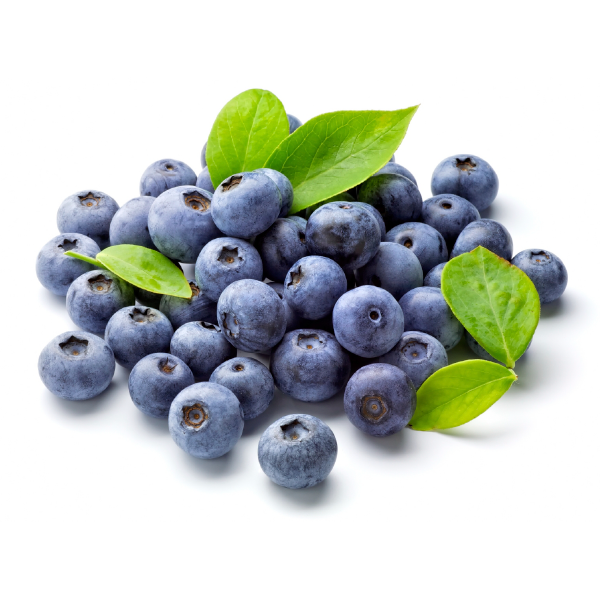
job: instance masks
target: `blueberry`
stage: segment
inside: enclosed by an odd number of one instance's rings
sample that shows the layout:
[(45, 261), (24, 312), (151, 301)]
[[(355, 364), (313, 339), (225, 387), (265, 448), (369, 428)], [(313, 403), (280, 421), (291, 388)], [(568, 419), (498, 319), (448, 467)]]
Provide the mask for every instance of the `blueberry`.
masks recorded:
[(358, 200), (372, 205), (381, 213), (386, 226), (390, 228), (402, 223), (416, 221), (421, 217), (422, 203), (422, 197), (416, 185), (403, 175), (391, 174), (373, 175), (359, 187)]
[(559, 298), (566, 289), (568, 278), (567, 270), (562, 260), (552, 253), (541, 249), (529, 249), (518, 253), (512, 260), (512, 264), (522, 270), (532, 281), (540, 297), (540, 302), (543, 304), (549, 303)]
[(303, 227), (304, 231), (306, 229), (307, 221), (308, 220), (298, 215), (291, 215), (293, 216), (288, 216), (287, 218), (294, 221)]
[(243, 411), (237, 398), (229, 389), (216, 383), (204, 382), (192, 385), (178, 394), (171, 406), (168, 419), (170, 433), (176, 444), (183, 450), (195, 458), (210, 459), (221, 457), (233, 448), (241, 436), (244, 426)]
[(398, 367), (408, 375), (417, 390), (426, 379), (438, 370), (448, 365), (447, 353), (440, 341), (425, 333), (414, 331), (407, 331), (402, 336), (400, 340), (392, 350), (379, 358), (379, 363), (386, 363)]
[(187, 165), (180, 161), (169, 159), (164, 159), (152, 163), (144, 172), (141, 178), (140, 185), (140, 195), (147, 196), (157, 197), (166, 191), (173, 188), (181, 186), (194, 186), (196, 182), (196, 175), (192, 169)]
[(377, 252), (380, 242), (380, 230), (376, 220), (368, 211), (348, 202), (332, 202), (319, 207), (310, 217), (306, 229), (306, 237), (308, 248), (311, 254), (329, 257), (345, 269), (356, 269), (369, 262)]
[(214, 186), (211, 179), (208, 169), (209, 168), (205, 166), (199, 174), (195, 183), (195, 187), (199, 188), (208, 192), (214, 195)]
[(188, 299), (165, 295), (161, 299), (159, 307), (160, 311), (166, 315), (175, 330), (186, 323), (194, 321), (205, 321), (214, 324), (217, 320), (217, 306), (203, 291), (199, 289), (195, 282), (188, 280), (190, 286), (192, 291), (192, 297)]
[(90, 333), (78, 331), (70, 331), (57, 336), (45, 346), (40, 355), (38, 363), (39, 374), (45, 386), (54, 394), (64, 399), (76, 401), (89, 399), (98, 395), (108, 387), (113, 377), (115, 369), (115, 361), (113, 353), (109, 346), (100, 338)]
[(85, 235), (95, 241), (102, 250), (110, 245), (109, 232), (111, 220), (119, 208), (114, 199), (104, 193), (94, 190), (84, 190), (65, 199), (60, 206), (57, 215), (57, 224), (59, 232), (64, 233), (74, 232)]
[(170, 348), (171, 354), (180, 358), (189, 366), (196, 379), (202, 381), (208, 381), (211, 374), (219, 365), (236, 356), (236, 350), (227, 340), (218, 326), (204, 321), (196, 321), (183, 324), (176, 332), (171, 339)]
[(220, 184), (214, 193), (212, 214), (215, 224), (225, 235), (240, 238), (251, 238), (267, 230), (277, 220), (282, 208), (282, 196), (276, 184), (269, 176), (262, 172), (254, 171), (232, 175)]
[(297, 221), (286, 218), (279, 218), (264, 232), (258, 236), (255, 241), (256, 248), (261, 256), (265, 277), (277, 282), (283, 282), (289, 270), (294, 263), (308, 254), (305, 237), (305, 225), (301, 225)]
[(202, 168), (206, 168), (207, 167), (206, 154), (207, 147), (207, 143), (206, 141), (202, 148), (201, 153), (201, 164)]
[(349, 291), (338, 300), (333, 310), (333, 323), (335, 335), (340, 344), (346, 349), (356, 355), (367, 358), (380, 356), (390, 351), (399, 340), (404, 330), (404, 321), (403, 312), (395, 298), (386, 290), (369, 285), (365, 285)]
[(458, 237), (450, 256), (452, 258), (471, 251), (479, 246), (486, 248), (506, 260), (510, 262), (513, 251), (513, 244), (511, 236), (507, 229), (503, 225), (496, 221), (489, 219), (481, 219), (468, 224)]
[(270, 368), (277, 386), (281, 391), (298, 400), (306, 402), (320, 402), (329, 399), (344, 388), (350, 374), (350, 358), (333, 335), (325, 331), (316, 329), (299, 329), (286, 334), (271, 356)]
[(328, 258), (320, 256), (307, 256), (297, 261), (288, 272), (284, 282), (284, 300), (297, 314), (306, 319), (315, 320), (320, 319), (331, 313), (336, 302), (347, 289), (347, 280), (343, 270), (337, 263)]
[(194, 378), (192, 372), (182, 359), (167, 353), (155, 353), (142, 358), (134, 367), (129, 376), (129, 392), (132, 400), (136, 407), (146, 415), (157, 418), (168, 418), (171, 404), (176, 396), (184, 389), (194, 384)]
[(82, 329), (96, 333), (103, 334), (110, 319), (118, 310), (135, 304), (135, 300), (133, 286), (106, 270), (92, 270), (78, 277), (69, 288), (66, 299), (67, 312), (75, 324)]
[(499, 183), (497, 175), (491, 166), (484, 160), (474, 155), (460, 154), (444, 159), (435, 169), (432, 177), (431, 186), (433, 195), (446, 194), (454, 194), (468, 200), (480, 211), (489, 207), (497, 196)]
[(375, 175), (386, 174), (393, 174), (400, 175), (407, 178), (411, 181), (416, 185), (418, 185), (416, 180), (413, 174), (407, 169), (399, 164), (395, 163), (395, 160), (392, 160), (382, 167)]
[(289, 133), (291, 134), (295, 131), (301, 126), (302, 126), (302, 122), (296, 117), (290, 114), (286, 114), (289, 122)]
[(133, 199), (124, 204), (115, 214), (110, 224), (110, 228), (109, 232), (111, 245), (129, 244), (141, 246), (154, 250), (157, 248), (152, 241), (148, 227), (148, 215), (152, 204), (156, 198), (149, 196), (142, 196)]
[(439, 231), (445, 239), (448, 249), (452, 248), (458, 236), (467, 225), (472, 222), (481, 219), (478, 210), (468, 201), (461, 197), (450, 194), (443, 194), (430, 198), (423, 203), (422, 214), (422, 218), (423, 222)]
[[(356, 201), (356, 197), (349, 192), (343, 192), (324, 200), (320, 201), (306, 208), (304, 212), (308, 219), (317, 209), (326, 204), (333, 202), (346, 202), (354, 204)], [(359, 205), (364, 207), (364, 202)]]
[(441, 342), (445, 349), (449, 350), (458, 344), (462, 336), (464, 329), (462, 325), (454, 315), (443, 296), (440, 289), (431, 287), (423, 287), (413, 289), (402, 297), (399, 302), (404, 314), (406, 331), (417, 331), (429, 334)]
[(386, 227), (383, 218), (378, 210), (373, 206), (364, 202), (354, 201), (353, 204), (362, 208), (366, 210), (375, 217), (379, 227), (381, 236), (379, 237), (382, 242), (385, 240), (386, 231)]
[(421, 264), (424, 273), (428, 273), (434, 266), (448, 260), (448, 250), (444, 239), (440, 233), (432, 227), (423, 223), (413, 222), (398, 225), (389, 231), (386, 236), (386, 241), (401, 244), (410, 250), (415, 253)]
[[(465, 338), (468, 346), (471, 350), (478, 358), (498, 363), (500, 364), (500, 362), (490, 355), (475, 339), (469, 332), (465, 330)], [(527, 351), (531, 345), (531, 341), (526, 350)]]
[[(141, 305), (148, 307), (154, 308), (158, 310), (163, 296), (162, 294), (155, 293), (138, 287), (134, 287), (134, 291), (136, 299)], [(183, 271), (181, 265), (176, 261), (169, 259), (182, 273)]]
[(291, 489), (298, 489), (312, 487), (325, 480), (333, 468), (337, 455), (337, 441), (331, 429), (319, 419), (310, 415), (292, 414), (280, 419), (267, 428), (259, 440), (258, 457), (260, 465), (265, 474), (276, 484)]
[(263, 276), (263, 265), (258, 250), (246, 240), (229, 237), (219, 237), (208, 243), (201, 251), (196, 262), (195, 275), (198, 286), (206, 295), (210, 299), (217, 302), (223, 290), (233, 282), (243, 279), (255, 279), (262, 282)]
[(222, 385), (234, 393), (243, 409), (243, 417), (244, 421), (256, 418), (268, 408), (274, 396), (274, 383), (273, 378), (267, 367), (257, 360), (249, 357), (238, 357), (227, 361), (216, 368), (210, 377), (210, 382)]
[(372, 364), (359, 369), (351, 378), (346, 388), (344, 396), (344, 409), (351, 423), (363, 432), (373, 436), (382, 437), (391, 435), (399, 431), (408, 424), (416, 409), (416, 393), (414, 385), (406, 373), (398, 367), (388, 364)]
[(76, 233), (69, 233), (56, 236), (42, 247), (36, 259), (36, 272), (38, 279), (43, 286), (54, 294), (66, 297), (69, 287), (73, 281), (83, 274), (94, 269), (94, 265), (76, 258), (67, 256), (63, 253), (70, 250), (94, 258), (100, 251), (99, 246), (90, 238), (84, 235)]
[(293, 203), (294, 196), (293, 191), (293, 187), (289, 179), (285, 175), (278, 171), (267, 168), (261, 168), (254, 171), (262, 173), (266, 174), (275, 183), (281, 195), (281, 209), (278, 217), (281, 218), (286, 217)]
[(448, 262), (444, 262), (439, 264), (434, 267), (428, 272), (424, 278), (423, 283), (424, 286), (431, 287), (441, 288), (441, 278), (443, 269)]
[(165, 315), (158, 310), (142, 306), (131, 306), (119, 310), (111, 317), (106, 327), (105, 336), (106, 341), (113, 351), (117, 363), (127, 369), (132, 369), (139, 360), (150, 354), (169, 351), (170, 343), (173, 333), (173, 327)]
[(410, 290), (423, 285), (423, 272), (420, 262), (414, 253), (402, 245), (390, 242), (382, 242), (377, 253), (371, 261), (356, 271), (356, 278), (359, 286), (368, 285), (382, 288), (390, 293), (397, 301)]
[(273, 282), (269, 282), (267, 285), (273, 289), (284, 303), (285, 307), (286, 317), (286, 332), (294, 330), (300, 328), (302, 321), (301, 317), (285, 302), (284, 295), (284, 287), (283, 283)]
[(285, 305), (274, 290), (265, 283), (249, 279), (244, 279), (231, 284), (222, 292), (217, 305), (218, 324), (224, 332), (229, 342), (238, 349), (249, 352), (266, 352), (280, 341), (285, 333), (286, 323), (286, 312)]
[(220, 232), (213, 220), (213, 196), (208, 192), (191, 185), (177, 187), (169, 190), (160, 195), (153, 203), (150, 210), (148, 220), (149, 231), (153, 242), (160, 251), (171, 259), (186, 263), (194, 263), (203, 247), (211, 240), (221, 236)]

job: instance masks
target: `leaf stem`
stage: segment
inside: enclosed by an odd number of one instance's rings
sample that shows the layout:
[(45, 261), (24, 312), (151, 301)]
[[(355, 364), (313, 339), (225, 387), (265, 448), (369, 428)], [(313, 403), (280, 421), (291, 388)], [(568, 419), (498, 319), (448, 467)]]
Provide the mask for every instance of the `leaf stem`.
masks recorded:
[(63, 253), (71, 257), (79, 259), (89, 263), (96, 266), (101, 269), (107, 269), (103, 264), (91, 257), (74, 252), (69, 250)]

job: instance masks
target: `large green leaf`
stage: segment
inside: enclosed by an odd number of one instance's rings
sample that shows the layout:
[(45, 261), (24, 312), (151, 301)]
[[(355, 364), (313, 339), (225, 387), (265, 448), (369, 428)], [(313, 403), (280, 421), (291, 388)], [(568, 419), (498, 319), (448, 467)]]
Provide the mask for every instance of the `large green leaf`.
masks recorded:
[(479, 246), (471, 252), (463, 254), (451, 260), (442, 271), (441, 290), (453, 312), (467, 330), (487, 352), (510, 368), (514, 367), (515, 363), (526, 350), (532, 338), (539, 321), (540, 313), (540, 303), (539, 296), (532, 282), (522, 271), (483, 247)]
[(116, 275), (135, 286), (154, 293), (170, 295), (185, 298), (191, 298), (192, 292), (183, 272), (171, 261), (161, 253), (144, 247), (124, 244), (109, 247), (102, 251), (96, 256), (96, 260)]
[(267, 160), (279, 143), (289, 135), (289, 122), (283, 105), (279, 99), (269, 91), (257, 89), (251, 89), (240, 94), (227, 103), (218, 115), (210, 133), (207, 145), (206, 159), (212, 182), (215, 188), (224, 180), (231, 175), (264, 167)]
[(501, 365), (486, 360), (470, 360), (452, 364), (437, 371), (423, 383), (417, 392), (417, 407), (409, 426), (417, 430), (447, 429), (461, 425), (475, 418), (484, 412), (498, 400), (511, 386), (517, 377), (513, 371)]
[(294, 202), (290, 212), (294, 213), (347, 190), (361, 183), (383, 166), (397, 149), (404, 137), (409, 124), (418, 107), (394, 111), (343, 111), (324, 114), (310, 120), (283, 141), (271, 155), (266, 166), (281, 172), (289, 178), (294, 188)]

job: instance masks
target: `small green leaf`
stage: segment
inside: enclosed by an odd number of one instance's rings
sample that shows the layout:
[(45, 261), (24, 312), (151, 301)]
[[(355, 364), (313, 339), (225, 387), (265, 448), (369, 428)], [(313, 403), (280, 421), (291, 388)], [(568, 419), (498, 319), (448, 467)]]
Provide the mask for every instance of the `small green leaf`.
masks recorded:
[(424, 382), (417, 392), (417, 407), (409, 426), (417, 430), (447, 429), (464, 424), (480, 415), (496, 402), (511, 386), (517, 377), (513, 371), (501, 365), (486, 360), (469, 360), (452, 364), (437, 371)]
[(290, 213), (294, 213), (347, 190), (361, 183), (383, 166), (397, 149), (404, 137), (409, 124), (418, 107), (394, 111), (343, 111), (324, 114), (310, 120), (283, 141), (271, 155), (266, 166), (281, 172), (289, 178), (294, 188), (294, 202)]
[(487, 352), (510, 368), (514, 367), (515, 363), (526, 350), (532, 338), (539, 321), (540, 313), (540, 303), (539, 296), (532, 282), (522, 271), (483, 247), (479, 246), (471, 252), (463, 254), (451, 260), (443, 269), (441, 283), (442, 292), (453, 312), (467, 330)]
[(208, 139), (206, 158), (212, 182), (215, 188), (224, 180), (231, 175), (264, 167), (267, 160), (279, 143), (289, 135), (289, 122), (283, 105), (279, 99), (269, 91), (257, 89), (251, 89), (240, 94), (227, 103), (217, 116)]
[(71, 251), (67, 251), (63, 253), (68, 256), (82, 260), (96, 266), (101, 269), (105, 268), (101, 263), (94, 259), (94, 258)]
[(163, 294), (185, 298), (191, 298), (192, 292), (183, 272), (179, 270), (175, 264), (162, 254), (154, 250), (139, 246), (124, 244), (109, 247), (99, 253), (96, 257), (103, 267), (135, 286), (154, 293)]

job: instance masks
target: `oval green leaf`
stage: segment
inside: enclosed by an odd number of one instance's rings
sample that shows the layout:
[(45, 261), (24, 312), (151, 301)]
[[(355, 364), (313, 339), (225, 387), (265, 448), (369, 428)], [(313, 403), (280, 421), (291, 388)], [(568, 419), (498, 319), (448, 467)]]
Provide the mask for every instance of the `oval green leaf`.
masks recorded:
[(98, 267), (102, 269), (104, 266), (93, 258), (73, 251), (67, 251), (63, 253), (68, 256), (82, 260)]
[(517, 377), (513, 371), (499, 364), (483, 360), (469, 360), (450, 365), (437, 371), (422, 384), (417, 393), (417, 407), (409, 426), (414, 429), (423, 431), (452, 428), (467, 423), (484, 412), (498, 400), (511, 386)]
[(538, 325), (540, 314), (540, 300), (534, 285), (524, 272), (485, 248), (480, 246), (470, 252), (463, 254), (451, 260), (443, 269), (441, 283), (442, 292), (453, 312), (467, 330), (487, 352), (511, 369), (515, 363), (526, 350)]
[(192, 292), (183, 272), (179, 270), (177, 266), (161, 253), (144, 247), (124, 244), (109, 247), (102, 251), (96, 256), (96, 260), (116, 275), (135, 286), (154, 293), (175, 296), (185, 298), (191, 298)]
[(283, 105), (279, 99), (269, 91), (257, 89), (251, 89), (240, 94), (227, 103), (218, 115), (210, 133), (207, 145), (206, 158), (212, 182), (215, 188), (224, 180), (231, 175), (264, 167), (267, 160), (273, 151), (289, 134), (289, 122)]
[(289, 178), (294, 188), (294, 201), (290, 213), (294, 213), (314, 204), (332, 197), (361, 183), (383, 166), (397, 149), (405, 136), (408, 126), (418, 107), (394, 111), (345, 111), (323, 114), (308, 121), (282, 142), (269, 158), (266, 166), (281, 172)]

